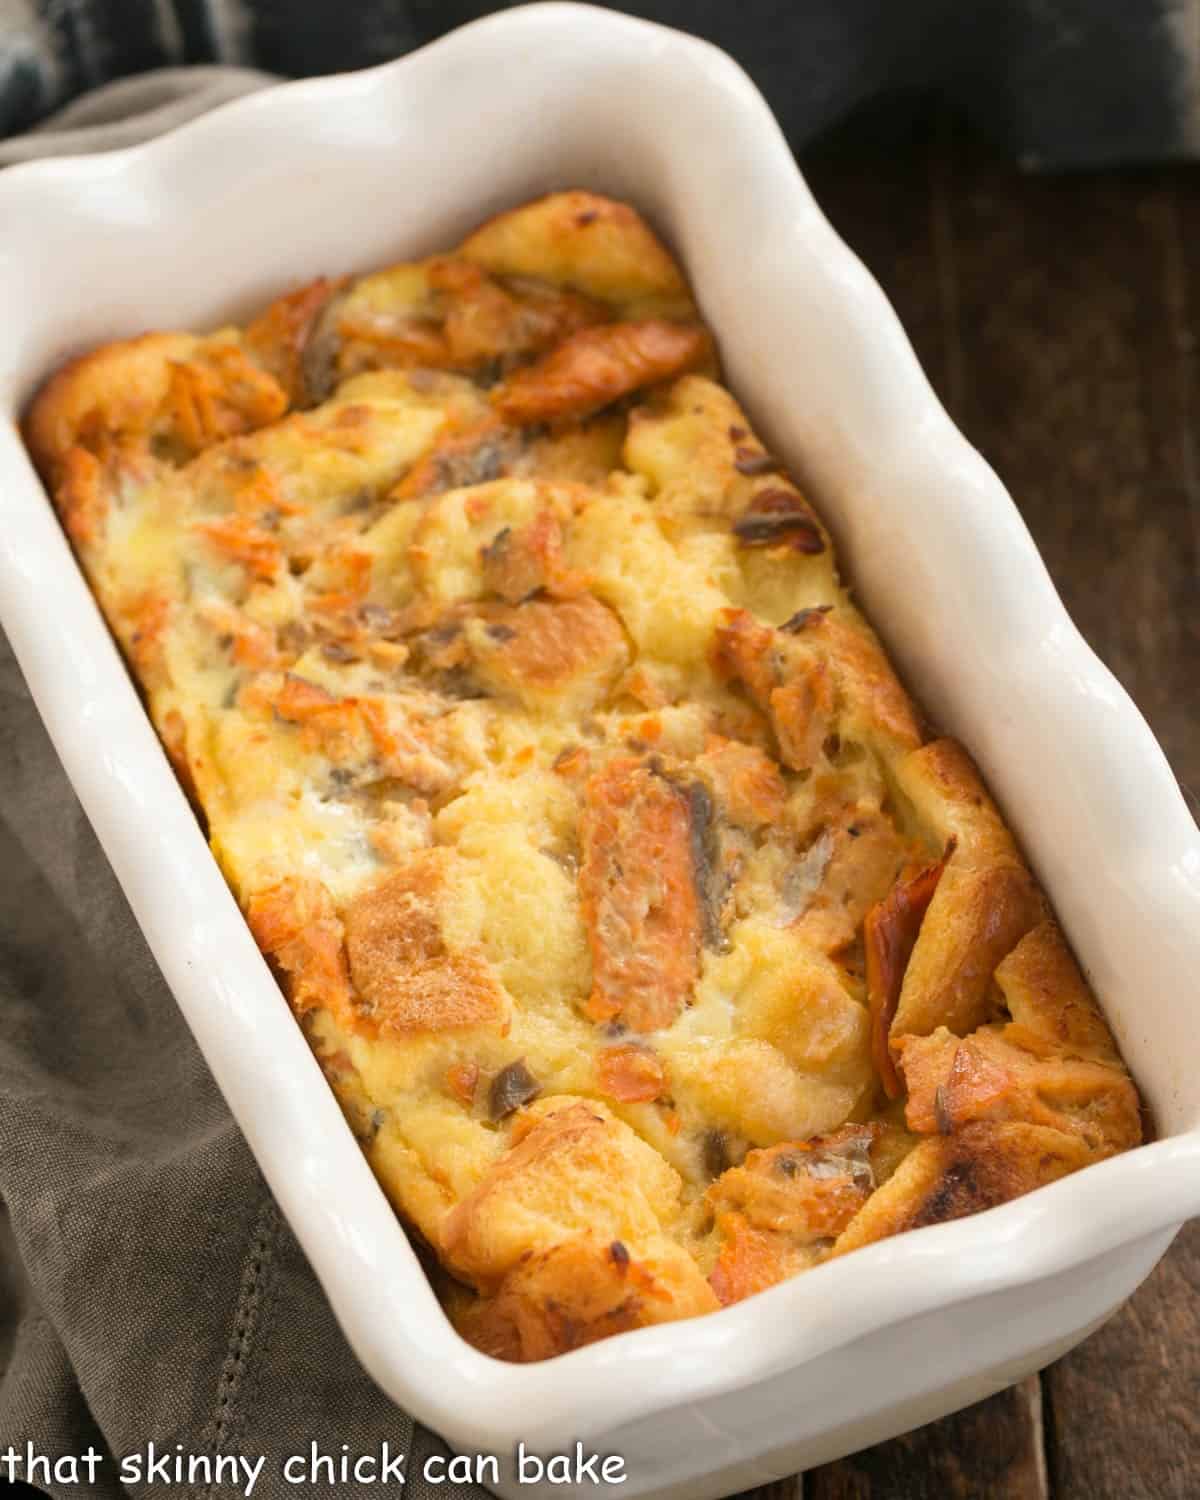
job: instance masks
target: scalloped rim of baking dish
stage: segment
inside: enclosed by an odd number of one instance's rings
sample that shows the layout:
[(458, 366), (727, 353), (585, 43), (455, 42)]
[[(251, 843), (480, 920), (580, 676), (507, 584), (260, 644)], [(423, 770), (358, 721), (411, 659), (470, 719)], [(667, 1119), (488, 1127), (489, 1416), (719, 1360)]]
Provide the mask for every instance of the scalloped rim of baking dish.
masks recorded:
[[(365, 72), (288, 84), (231, 104), (143, 147), (14, 167), (0, 176), (0, 312), (7, 316), (0, 385), (8, 415), (0, 432), (0, 615), (57, 749), (189, 1025), (362, 1363), (391, 1396), (463, 1449), (558, 1448), (663, 1410), (757, 1382), (917, 1313), (1050, 1276), (1200, 1212), (1200, 1098), (1187, 976), (1200, 972), (1200, 838), (1159, 747), (1131, 702), (1072, 626), (1010, 497), (939, 406), (884, 295), (818, 210), (761, 95), (726, 54), (684, 34), (586, 6), (547, 3), (487, 17), (410, 56)], [(502, 1366), (454, 1334), (250, 936), (152, 731), (10, 420), (40, 373), (101, 331), (103, 315), (78, 312), (68, 328), (53, 303), (79, 274), (79, 245), (127, 332), (143, 279), (162, 304), (164, 286), (140, 263), (123, 275), (104, 260), (106, 242), (191, 225), (178, 250), (183, 265), (236, 185), (227, 163), (288, 172), (328, 201), (308, 231), (281, 190), (262, 210), (264, 234), (293, 235), (298, 262), (319, 257), (340, 188), (306, 153), (379, 152), (443, 124), (468, 96), (480, 149), (499, 141), (508, 108), (530, 159), (502, 191), (568, 184), (530, 139), (557, 91), (574, 104), (558, 121), (565, 137), (607, 111), (613, 139), (575, 150), (571, 178), (630, 181), (679, 246), (724, 352), (732, 386), (816, 491), (876, 623), (942, 723), (983, 726), (966, 736), (1017, 827), (1100, 994), (1154, 997), (1109, 1011), (1132, 1065), (1170, 1136), (992, 1211), (876, 1244), (715, 1314), (622, 1335), (536, 1366)], [(436, 212), (461, 230), (482, 214), (478, 192)], [(815, 386), (803, 397), (804, 357), (838, 399), (826, 412)], [(630, 122), (635, 98), (658, 122), (640, 142)], [(273, 290), (257, 261), (243, 300)], [(756, 319), (738, 319), (738, 286)], [(651, 100), (635, 93), (652, 71)]]

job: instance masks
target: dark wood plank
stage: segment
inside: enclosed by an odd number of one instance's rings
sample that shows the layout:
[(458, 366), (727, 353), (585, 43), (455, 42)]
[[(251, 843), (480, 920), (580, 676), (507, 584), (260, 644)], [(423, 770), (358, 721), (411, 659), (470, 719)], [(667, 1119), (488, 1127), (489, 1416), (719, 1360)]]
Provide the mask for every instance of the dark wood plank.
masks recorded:
[[(1166, 270), (1168, 304), (1182, 411), (1177, 445), (1179, 473), (1190, 500), (1192, 531), (1196, 553), (1200, 556), (1200, 168), (1189, 166), (1170, 173), (1171, 252)], [(1194, 763), (1179, 773), (1196, 818), (1200, 822), (1200, 776)], [(1200, 580), (1191, 608), (1193, 621), (1200, 612)]]
[(1054, 179), (1029, 178), (968, 142), (954, 150), (948, 196), (956, 253), (962, 362), (970, 377), (952, 405), (954, 416), (1007, 481), (1076, 623), (1148, 716), (1182, 782), (1200, 781), (1200, 746), (1194, 694), (1200, 674), (1200, 613), (1196, 606), (1197, 555), (1191, 495), (1181, 454), (1187, 428), (1178, 352), (1178, 294), (1172, 299), (1169, 273), (1178, 256), (1171, 176), (1163, 172), (1100, 174)]
[(805, 1500), (985, 1500), (1045, 1500), (1048, 1495), (1042, 1438), (1041, 1391), (1036, 1374), (1012, 1388), (938, 1422), (806, 1474)]
[(988, 148), (956, 135), (934, 146), (913, 138), (899, 151), (839, 151), (836, 142), (805, 163), (814, 190), (837, 226), (879, 278), (906, 326), (932, 382), (967, 435), (991, 460), (1014, 495), (1077, 625), (1146, 712), (1184, 786), (1200, 787), (1200, 733), (1195, 720), (1194, 685), (1200, 678), (1200, 610), (1197, 606), (1198, 461), (1193, 426), (1200, 418), (1196, 362), (1198, 284), (1185, 308), (1185, 268), (1200, 283), (1200, 235), (1200, 169), (1045, 178), (1028, 178)]
[(734, 1498), (734, 1500), (807, 1500), (806, 1476), (798, 1474), (754, 1489)]
[[(1200, 227), (1200, 171), (1184, 168), (1128, 182), (1110, 201), (1114, 216), (1127, 204), (1143, 242), (1147, 269), (1135, 284), (1138, 297), (1141, 406), (1146, 470), (1137, 489), (1142, 516), (1155, 517), (1144, 545), (1155, 554), (1157, 601), (1143, 576), (1131, 618), (1146, 632), (1141, 647), (1126, 647), (1113, 665), (1149, 717), (1183, 785), (1194, 794), (1200, 785), (1200, 728), (1195, 689), (1200, 680), (1200, 543), (1200, 492), (1194, 431), (1200, 416), (1197, 376), (1200, 260), (1194, 247)], [(1058, 1495), (1099, 1500), (1192, 1500), (1200, 1483), (1200, 1423), (1195, 1398), (1200, 1378), (1200, 1225), (1188, 1225), (1152, 1277), (1104, 1328), (1044, 1374), (1050, 1471)], [(1175, 626), (1148, 618), (1155, 605), (1178, 614)]]
[(940, 129), (935, 121), (910, 120), (900, 139), (887, 150), (872, 149), (838, 136), (806, 153), (802, 163), (809, 185), (830, 220), (885, 288), (931, 382), (943, 395), (948, 387), (950, 350), (945, 333), (944, 287), (937, 276), (937, 228), (931, 208), (930, 177), (940, 169), (940, 157), (931, 150)]
[(1200, 1222), (1188, 1225), (1150, 1278), (1104, 1327), (1044, 1373), (1049, 1468), (1055, 1495), (1064, 1500), (1193, 1500), (1200, 1491), (1200, 1411), (1195, 1394), (1200, 1390)]

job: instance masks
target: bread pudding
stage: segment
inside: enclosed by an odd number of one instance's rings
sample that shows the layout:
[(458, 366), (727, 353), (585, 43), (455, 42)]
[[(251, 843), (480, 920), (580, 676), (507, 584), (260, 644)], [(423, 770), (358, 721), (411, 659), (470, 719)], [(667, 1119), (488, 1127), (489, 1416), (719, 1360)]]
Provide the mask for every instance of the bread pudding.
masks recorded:
[(449, 253), (288, 291), (243, 328), (147, 334), (88, 353), (52, 375), (28, 409), (25, 438), (213, 850), (381, 1185), (421, 1246), (451, 1319), (472, 1344), (505, 1360), (541, 1359), (619, 1331), (717, 1309), (882, 1237), (991, 1207), (1141, 1141), (1140, 1098), (1050, 908), (965, 750), (925, 723), (837, 572), (830, 536), (808, 497), (720, 381), (717, 348), (672, 257), (631, 207), (579, 191), (554, 194), (491, 219)]

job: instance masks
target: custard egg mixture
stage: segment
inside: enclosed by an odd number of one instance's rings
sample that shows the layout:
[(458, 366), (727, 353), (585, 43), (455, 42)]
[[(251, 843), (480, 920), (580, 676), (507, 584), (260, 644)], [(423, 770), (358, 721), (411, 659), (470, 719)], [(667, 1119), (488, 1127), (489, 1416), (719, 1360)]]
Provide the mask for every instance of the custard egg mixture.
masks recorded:
[(964, 750), (930, 734), (840, 580), (824, 524), (718, 378), (717, 353), (676, 264), (632, 208), (583, 192), (563, 192), (499, 215), (446, 254), (288, 292), (243, 329), (146, 335), (93, 351), (53, 374), (27, 412), (26, 438), (213, 850), (380, 1183), (427, 1256), (448, 1313), (467, 1340), (505, 1360), (541, 1359), (617, 1331), (714, 1310), (882, 1236), (989, 1207), (1140, 1141), (1139, 1097), (1049, 908)]

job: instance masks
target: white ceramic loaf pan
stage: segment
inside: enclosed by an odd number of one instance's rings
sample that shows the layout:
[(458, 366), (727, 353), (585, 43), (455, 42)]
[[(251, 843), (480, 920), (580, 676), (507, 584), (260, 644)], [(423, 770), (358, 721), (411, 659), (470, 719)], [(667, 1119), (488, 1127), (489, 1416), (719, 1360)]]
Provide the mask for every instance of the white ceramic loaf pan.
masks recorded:
[[(856, 1449), (985, 1395), (1059, 1355), (1117, 1307), (1149, 1272), (1184, 1219), (1200, 1209), (1200, 838), (1150, 729), (1071, 624), (1006, 490), (939, 407), (882, 292), (820, 215), (762, 98), (729, 58), (695, 39), (587, 7), (542, 4), (493, 17), (376, 71), (293, 84), (237, 102), (152, 144), (122, 153), (21, 166), (0, 175), (0, 615), (58, 750), (177, 1000), (362, 1363), (388, 1393), (462, 1450), (565, 1449), (575, 1442), (627, 1458), (623, 1496), (719, 1496)], [(909, 683), (939, 724), (972, 748), (1046, 886), (1157, 1118), (1160, 1140), (993, 1211), (872, 1246), (705, 1319), (635, 1331), (537, 1366), (507, 1367), (473, 1351), (451, 1330), (242, 921), (137, 699), (18, 437), (16, 416), (38, 381), (67, 354), (148, 328), (213, 325), (314, 274), (365, 268), (446, 246), (491, 212), (568, 184), (632, 199), (680, 252), (720, 346), (729, 380), (771, 442), (809, 483), (868, 611)], [(544, 1493), (506, 1482), (506, 1496)]]

